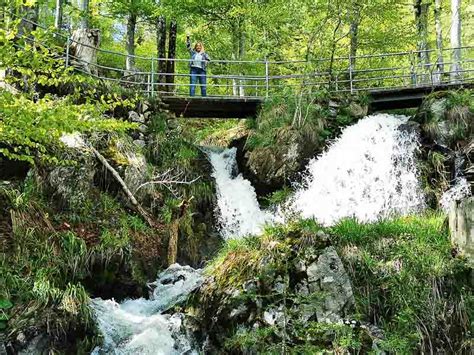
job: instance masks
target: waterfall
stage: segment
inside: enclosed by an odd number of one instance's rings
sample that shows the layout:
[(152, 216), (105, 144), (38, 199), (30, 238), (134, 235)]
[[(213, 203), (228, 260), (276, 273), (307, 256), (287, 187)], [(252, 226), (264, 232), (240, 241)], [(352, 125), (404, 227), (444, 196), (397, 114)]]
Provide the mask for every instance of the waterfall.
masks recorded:
[(335, 140), (323, 154), (309, 162), (303, 182), (292, 199), (292, 207), (304, 217), (315, 219), (324, 225), (330, 225), (345, 217), (354, 217), (362, 222), (368, 222), (394, 215), (403, 215), (418, 211), (424, 206), (424, 202), (418, 180), (415, 157), (418, 146), (417, 134), (405, 125), (409, 117), (384, 114), (376, 114), (365, 118), (354, 125), (345, 129), (339, 139)]
[(181, 266), (173, 263), (169, 268), (159, 275), (157, 281), (148, 285), (155, 287), (152, 296), (148, 299), (141, 298), (133, 300), (128, 300), (118, 303), (113, 300), (103, 300), (99, 298), (92, 300), (91, 305), (97, 320), (98, 327), (103, 337), (103, 345), (93, 351), (93, 355), (109, 354), (122, 355), (130, 355), (141, 354), (150, 355), (197, 354), (198, 352), (194, 350), (190, 338), (183, 329), (184, 315), (179, 313), (169, 314), (163, 313), (177, 304), (184, 301), (190, 293), (201, 285), (204, 279), (200, 270), (195, 270), (188, 266)]
[(254, 189), (249, 181), (243, 178), (242, 174), (237, 174), (236, 147), (219, 152), (210, 152), (208, 153), (213, 169), (212, 175), (215, 179), (216, 183), (217, 207), (218, 211), (218, 227), (222, 237), (226, 239), (234, 237), (240, 237), (251, 234), (258, 234), (265, 223), (271, 221), (271, 214), (261, 210), (258, 203), (256, 194)]
[[(306, 218), (314, 218), (323, 225), (330, 225), (345, 217), (354, 217), (363, 222), (373, 221), (379, 218), (415, 212), (425, 207), (418, 180), (415, 157), (418, 146), (417, 134), (406, 125), (408, 117), (383, 114), (369, 116), (343, 131), (341, 136), (320, 156), (310, 161), (302, 182), (293, 196), (282, 211), (290, 210)], [(175, 305), (184, 301), (190, 293), (202, 284), (203, 278), (201, 271), (175, 264), (159, 275), (157, 281), (149, 285), (156, 287), (150, 300), (142, 298), (118, 303), (113, 300), (93, 299), (92, 306), (104, 341), (101, 347), (94, 350), (93, 354), (197, 354), (191, 337), (185, 332), (184, 314), (165, 314)], [(207, 152), (213, 168), (212, 174), (216, 182), (218, 225), (223, 238), (236, 238), (251, 234), (258, 234), (265, 223), (284, 221), (284, 217), (260, 209), (255, 191), (250, 182), (237, 173), (236, 148), (215, 152)]]
[[(302, 182), (288, 204), (279, 210), (290, 211), (305, 218), (313, 218), (323, 225), (331, 225), (346, 217), (354, 217), (362, 222), (369, 222), (395, 215), (404, 215), (419, 211), (425, 206), (418, 178), (415, 155), (419, 145), (417, 133), (406, 124), (409, 117), (385, 114), (375, 114), (367, 117), (344, 130), (339, 138), (333, 142), (323, 154), (311, 160), (308, 165)], [(224, 238), (239, 237), (249, 234), (259, 234), (263, 224), (278, 220), (284, 222), (286, 216), (276, 215), (260, 210), (255, 191), (249, 182), (236, 172), (236, 147), (218, 153), (214, 152), (209, 154), (217, 187), (218, 217), (221, 234)]]

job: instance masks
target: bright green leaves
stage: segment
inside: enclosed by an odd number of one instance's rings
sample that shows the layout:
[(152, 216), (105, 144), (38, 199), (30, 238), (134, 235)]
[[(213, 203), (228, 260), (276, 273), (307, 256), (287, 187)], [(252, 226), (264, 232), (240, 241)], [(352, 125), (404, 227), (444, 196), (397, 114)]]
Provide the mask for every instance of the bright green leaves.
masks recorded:
[(96, 131), (124, 131), (134, 127), (133, 124), (112, 119), (105, 119), (100, 109), (90, 104), (76, 105), (66, 99), (56, 100), (47, 97), (33, 102), (23, 95), (16, 96), (2, 90), (0, 94), (0, 154), (10, 159), (25, 161), (33, 164), (36, 159), (45, 160), (51, 163), (57, 163), (53, 150), (60, 147), (59, 139), (63, 134), (76, 132), (81, 133), (88, 133)]
[(13, 305), (11, 301), (7, 299), (0, 298), (0, 331), (6, 328), (7, 327), (7, 323), (9, 318), (6, 311), (13, 307)]

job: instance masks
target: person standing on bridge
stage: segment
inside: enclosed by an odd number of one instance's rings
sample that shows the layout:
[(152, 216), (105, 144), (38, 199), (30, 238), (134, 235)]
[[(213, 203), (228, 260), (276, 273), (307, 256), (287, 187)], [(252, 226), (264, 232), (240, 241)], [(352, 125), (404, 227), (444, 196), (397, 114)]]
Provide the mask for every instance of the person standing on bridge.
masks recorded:
[(201, 42), (197, 42), (193, 49), (191, 46), (190, 36), (187, 34), (186, 43), (187, 48), (190, 53), (191, 57), (190, 64), (190, 96), (195, 96), (195, 92), (196, 84), (198, 80), (201, 88), (201, 96), (205, 97), (207, 95), (206, 80), (207, 82), (206, 73), (207, 65), (210, 60), (209, 55), (205, 52), (203, 44)]

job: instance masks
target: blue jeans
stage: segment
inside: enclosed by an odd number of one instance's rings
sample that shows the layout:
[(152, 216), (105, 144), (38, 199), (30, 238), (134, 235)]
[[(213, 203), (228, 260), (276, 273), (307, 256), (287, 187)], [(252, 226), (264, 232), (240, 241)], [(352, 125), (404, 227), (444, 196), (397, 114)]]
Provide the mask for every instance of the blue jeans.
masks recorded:
[(201, 96), (205, 97), (207, 95), (206, 88), (206, 71), (203, 69), (195, 67), (191, 67), (190, 86), (190, 96), (195, 96), (195, 92), (196, 84), (199, 80), (199, 82), (201, 90)]

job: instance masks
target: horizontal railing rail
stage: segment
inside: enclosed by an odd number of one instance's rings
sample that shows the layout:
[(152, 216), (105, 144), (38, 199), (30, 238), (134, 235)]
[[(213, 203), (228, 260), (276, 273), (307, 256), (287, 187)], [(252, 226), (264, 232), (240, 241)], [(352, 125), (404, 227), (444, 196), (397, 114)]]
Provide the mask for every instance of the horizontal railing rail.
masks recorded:
[[(472, 83), (474, 79), (474, 46), (463, 46), (458, 48), (442, 48), (443, 58), (439, 58), (439, 49), (431, 49), (371, 54), (362, 54), (355, 56), (324, 58), (312, 58), (308, 60), (235, 60), (217, 59), (209, 62), (207, 73), (195, 75), (197, 79), (206, 78), (207, 95), (222, 97), (268, 97), (279, 93), (286, 89), (300, 90), (305, 89), (323, 89), (336, 92), (353, 92), (397, 89), (411, 87), (431, 87), (453, 83)], [(22, 20), (46, 31), (61, 43), (54, 56), (64, 61), (66, 67), (71, 66), (80, 72), (100, 80), (115, 82), (121, 85), (130, 87), (147, 95), (162, 95), (189, 96), (192, 85), (198, 92), (202, 85), (198, 83), (190, 84), (190, 58), (164, 58), (128, 54), (95, 47), (76, 40), (69, 34), (55, 31), (23, 18)], [(77, 57), (71, 49), (73, 44), (93, 49), (97, 55), (97, 61), (89, 62)], [(32, 46), (42, 45), (48, 47), (46, 42), (32, 36), (20, 37)], [(134, 58), (136, 63), (132, 70), (125, 67), (125, 58)], [(124, 59), (121, 68), (111, 64), (110, 57)], [(174, 71), (160, 72), (159, 68), (168, 67), (169, 62)], [(454, 60), (454, 53), (460, 53), (460, 60)], [(21, 44), (15, 43), (20, 48)]]

